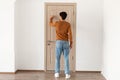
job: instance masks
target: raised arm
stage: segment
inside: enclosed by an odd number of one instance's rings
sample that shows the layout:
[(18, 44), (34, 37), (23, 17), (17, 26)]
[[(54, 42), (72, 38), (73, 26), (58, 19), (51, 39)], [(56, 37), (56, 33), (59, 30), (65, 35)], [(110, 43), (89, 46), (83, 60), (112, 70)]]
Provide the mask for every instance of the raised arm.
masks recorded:
[(53, 27), (55, 27), (55, 22), (53, 22), (53, 18), (56, 16), (51, 16), (50, 19), (49, 25)]

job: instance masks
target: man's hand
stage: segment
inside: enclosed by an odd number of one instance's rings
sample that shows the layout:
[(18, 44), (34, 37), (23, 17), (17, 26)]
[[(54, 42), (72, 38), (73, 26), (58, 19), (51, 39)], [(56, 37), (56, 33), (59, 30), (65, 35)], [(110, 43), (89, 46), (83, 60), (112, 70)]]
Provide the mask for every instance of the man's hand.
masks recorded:
[(51, 16), (50, 19), (51, 20), (56, 16)]
[(53, 18), (56, 16), (51, 16), (50, 19), (50, 23), (49, 21), (50, 26), (54, 26), (56, 24), (53, 22)]
[(72, 47), (72, 42), (70, 42), (70, 50)]

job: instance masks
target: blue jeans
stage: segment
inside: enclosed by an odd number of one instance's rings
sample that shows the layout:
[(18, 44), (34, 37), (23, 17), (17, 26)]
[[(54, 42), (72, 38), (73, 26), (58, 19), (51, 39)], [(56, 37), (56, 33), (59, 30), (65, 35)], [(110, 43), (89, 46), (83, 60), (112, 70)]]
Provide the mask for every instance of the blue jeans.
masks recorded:
[(55, 67), (55, 73), (59, 73), (60, 71), (60, 60), (62, 52), (63, 52), (65, 65), (65, 74), (69, 74), (70, 73), (69, 68), (69, 49), (70, 51), (69, 42), (67, 41), (61, 40), (57, 40), (56, 43), (56, 50), (55, 48), (56, 52), (56, 56)]

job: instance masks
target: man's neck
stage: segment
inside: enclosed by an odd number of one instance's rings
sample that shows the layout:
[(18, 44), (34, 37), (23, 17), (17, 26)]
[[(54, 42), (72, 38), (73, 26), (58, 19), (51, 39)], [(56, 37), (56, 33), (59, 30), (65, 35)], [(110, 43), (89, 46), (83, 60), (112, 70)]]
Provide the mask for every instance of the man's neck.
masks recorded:
[(64, 21), (66, 20), (60, 19), (60, 21)]

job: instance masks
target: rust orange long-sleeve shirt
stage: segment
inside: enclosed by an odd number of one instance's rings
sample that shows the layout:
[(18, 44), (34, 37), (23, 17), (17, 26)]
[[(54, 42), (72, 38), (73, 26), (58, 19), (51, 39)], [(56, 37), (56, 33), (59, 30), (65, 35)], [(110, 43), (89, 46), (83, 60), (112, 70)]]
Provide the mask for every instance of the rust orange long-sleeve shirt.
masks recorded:
[(68, 41), (69, 40), (72, 44), (72, 34), (71, 27), (70, 23), (69, 23), (65, 21), (56, 21), (53, 25), (52, 21), (50, 24), (52, 24), (50, 25), (56, 28), (56, 40), (64, 40)]

